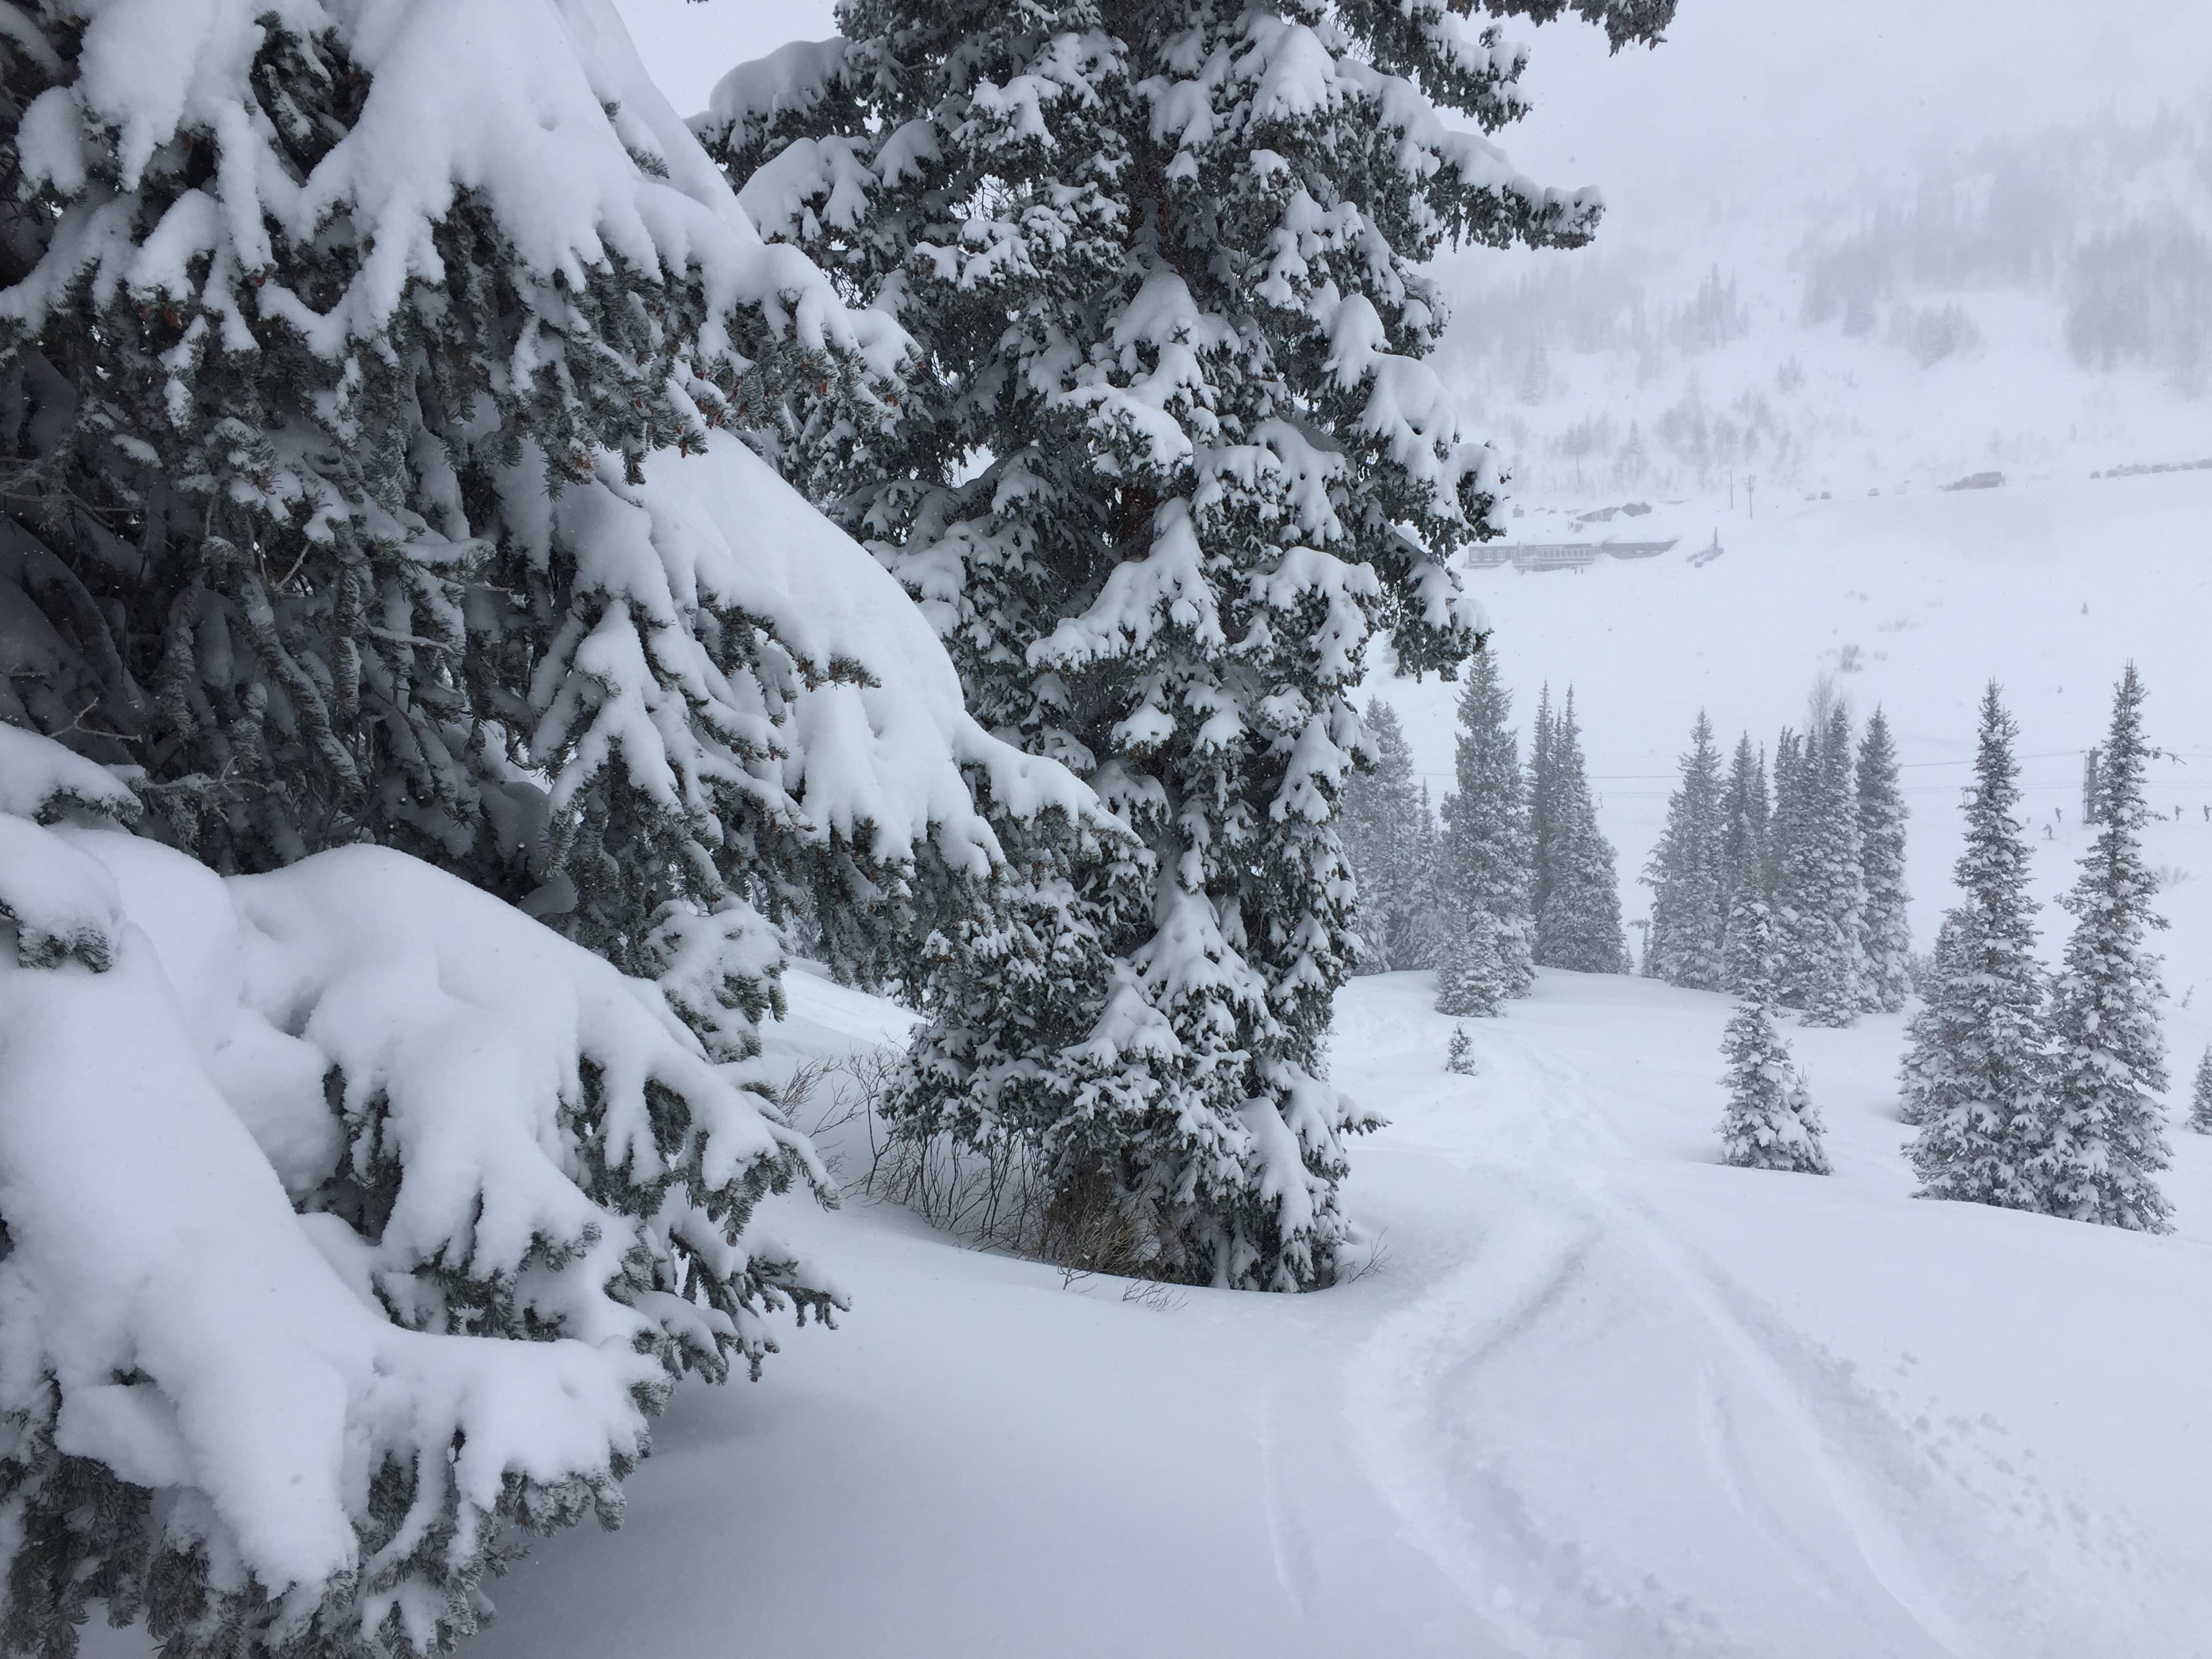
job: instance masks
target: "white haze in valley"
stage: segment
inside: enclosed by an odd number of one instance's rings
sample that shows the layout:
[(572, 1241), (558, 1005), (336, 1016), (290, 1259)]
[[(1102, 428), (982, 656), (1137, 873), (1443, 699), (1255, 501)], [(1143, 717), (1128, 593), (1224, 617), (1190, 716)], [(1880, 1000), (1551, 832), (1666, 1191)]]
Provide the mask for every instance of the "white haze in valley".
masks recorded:
[[(1602, 189), (1609, 215), (1594, 247), (1566, 252), (1471, 251), (1440, 262), (1456, 319), (1440, 361), (1464, 408), (1513, 469), (1520, 499), (1597, 505), (1643, 495), (1727, 500), (1746, 474), (1799, 497), (1925, 488), (1981, 471), (2049, 477), (2212, 458), (2212, 11), (2172, 0), (2118, 0), (2093, 10), (2002, 0), (1886, 1), (1846, 9), (1686, 0), (1663, 46), (1609, 56), (1599, 32), (1577, 23), (1508, 27), (1533, 43), (1524, 83), (1534, 112), (1501, 137), (1517, 167), (1547, 183)], [(643, 58), (679, 109), (699, 108), (726, 68), (784, 41), (834, 31), (832, 4), (622, 0)]]

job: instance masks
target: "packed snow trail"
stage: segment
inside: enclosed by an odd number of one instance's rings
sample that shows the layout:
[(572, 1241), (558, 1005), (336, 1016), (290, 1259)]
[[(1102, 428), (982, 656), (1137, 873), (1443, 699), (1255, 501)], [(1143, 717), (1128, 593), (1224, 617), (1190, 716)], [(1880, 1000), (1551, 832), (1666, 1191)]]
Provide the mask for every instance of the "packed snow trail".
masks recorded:
[[(1735, 1171), (1714, 1163), (1723, 1000), (1627, 979), (1549, 973), (1501, 1018), (1468, 1021), (1479, 1074), (1443, 1070), (1451, 1021), (1430, 1012), (1427, 975), (1357, 981), (1340, 998), (1333, 1075), (1395, 1121), (1358, 1149), (1352, 1210), (1384, 1240), (1377, 1272), (1305, 1297), (1190, 1291), (1164, 1310), (1123, 1299), (1121, 1285), (965, 1249), (889, 1206), (786, 1211), (778, 1224), (835, 1265), (855, 1305), (838, 1332), (791, 1334), (757, 1386), (685, 1390), (661, 1423), (617, 1534), (580, 1529), (542, 1543), (497, 1586), (500, 1619), (463, 1649), (473, 1659), (718, 1655), (742, 1620), (757, 1659), (1329, 1655), (1519, 1659), (2184, 1659), (2212, 1655), (2212, 1442), (2203, 1427), (2211, 1392), (2212, 1143), (2183, 1134), (2171, 1181), (2184, 1231), (2162, 1240), (1911, 1197), (1890, 1087), (1900, 1035), (1893, 1018), (1839, 1032), (1786, 1029), (1828, 1121), (1832, 1178)], [(786, 1063), (896, 1039), (896, 1008), (794, 975), (792, 1017), (773, 1036)], [(143, 1654), (143, 1639), (91, 1632), (88, 1655)]]
[[(1431, 1558), (1525, 1654), (2064, 1655), (2203, 1651), (2202, 1593), (2186, 1592), (2191, 1611), (2157, 1604), (2191, 1573), (2189, 1531), (2154, 1534), (2086, 1495), (2062, 1505), (1988, 1413), (1934, 1430), (1933, 1390), (1880, 1385), (1814, 1332), (1832, 1313), (1777, 1267), (1799, 1249), (1864, 1267), (1867, 1291), (1949, 1276), (1935, 1244), (1922, 1273), (1883, 1236), (1884, 1209), (1954, 1236), (1994, 1221), (1988, 1239), (2106, 1252), (2113, 1241), (2090, 1230), (1953, 1206), (1864, 1202), (1863, 1174), (1898, 1189), (1883, 1062), (1895, 1055), (1895, 1021), (1850, 1033), (1792, 1033), (1826, 1091), (1844, 1181), (1717, 1170), (1692, 1137), (1716, 1114), (1719, 1000), (1632, 981), (1556, 975), (1504, 1020), (1470, 1024), (1482, 1070), (1470, 1085), (1441, 1074), (1445, 1022), (1420, 1008), (1418, 976), (1356, 984), (1345, 997), (1339, 1079), (1399, 1111), (1397, 1155), (1454, 1165), (1464, 1201), (1454, 1221), (1401, 1240), (1395, 1267), (1419, 1251), (1424, 1288), (1377, 1325), (1352, 1373), (1351, 1419), (1408, 1543)], [(1909, 1289), (1891, 1304), (1881, 1353), (1902, 1376), (1929, 1320), (1982, 1321)], [(1717, 1253), (1707, 1223), (1745, 1211), (1765, 1218), (1752, 1252)], [(2209, 1263), (2200, 1248), (2136, 1239), (2120, 1248), (2201, 1279)], [(2031, 1332), (1972, 1358), (2032, 1371), (2042, 1348)], [(2124, 1474), (2160, 1497), (2175, 1497), (2152, 1443)], [(2022, 1288), (2019, 1263), (1994, 1262), (1988, 1291)], [(2202, 1382), (2203, 1343), (2179, 1331), (2181, 1351)], [(2073, 1401), (2088, 1417), (2115, 1409), (2121, 1395)]]

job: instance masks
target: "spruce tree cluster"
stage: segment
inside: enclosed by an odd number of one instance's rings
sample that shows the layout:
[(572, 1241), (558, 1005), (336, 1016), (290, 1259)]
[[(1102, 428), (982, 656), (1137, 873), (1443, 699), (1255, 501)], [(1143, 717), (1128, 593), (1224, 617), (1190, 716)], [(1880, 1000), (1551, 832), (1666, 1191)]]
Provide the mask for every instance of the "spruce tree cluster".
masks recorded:
[(2169, 1229), (2171, 1209), (2154, 1178), (2169, 1163), (2160, 1097), (2166, 1084), (2157, 1005), (2162, 993), (2148, 935), (2165, 923), (2150, 908), (2156, 882), (2142, 858), (2142, 774), (2151, 752), (2142, 727), (2142, 685), (2131, 664), (2118, 686), (2111, 729), (2099, 755), (2094, 802), (2097, 833), (2063, 905), (2074, 921), (2062, 969), (2054, 980), (2039, 962), (2014, 748), (2017, 731), (1993, 684), (1983, 699), (1974, 781), (1966, 797), (1966, 844), (1954, 872), (1960, 895), (1940, 931), (1902, 1074), (1904, 1116), (1919, 1129), (1910, 1150), (1926, 1196), (1962, 1199), (2150, 1232)]
[(1547, 686), (1536, 712), (1529, 769), (1534, 961), (1538, 965), (1595, 973), (1631, 971), (1622, 927), (1614, 849), (1598, 828), (1583, 754), (1571, 687), (1559, 708), (1553, 708)]
[(1775, 936), (1777, 1000), (1812, 1024), (1849, 1025), (1861, 1012), (1898, 1012), (1909, 991), (1910, 944), (1904, 871), (1905, 812), (1887, 716), (1877, 708), (1854, 750), (1848, 713), (1838, 700), (1822, 698), (1810, 733), (1784, 730), (1775, 749), (1771, 799), (1765, 757), (1741, 736), (1723, 781), (1710, 724), (1701, 714), (1669, 804), (1666, 829), (1644, 871), (1654, 896), (1645, 971), (1674, 985), (1743, 993), (1750, 982), (1751, 955), (1744, 934), (1752, 908), (1764, 906)]
[[(1018, 1139), (1064, 1188), (1109, 1186), (1170, 1277), (1287, 1290), (1328, 1279), (1340, 1242), (1346, 1136), (1370, 1121), (1318, 1075), (1333, 994), (1354, 966), (1355, 915), (1337, 810), (1367, 738), (1349, 696), (1379, 630), (1404, 672), (1455, 669), (1476, 647), (1481, 623), (1449, 566), (1454, 550), (1484, 534), (1500, 474), (1426, 363), (1448, 315), (1424, 262), (1449, 242), (1569, 246), (1589, 236), (1597, 204), (1523, 185), (1477, 134), (1516, 118), (1522, 59), (1489, 19), (1529, 11), (1521, 0), (1360, 0), (1324, 7), (1054, 0), (846, 0), (836, 40), (792, 47), (725, 77), (701, 129), (766, 231), (804, 247), (857, 299), (888, 310), (922, 348), (890, 428), (790, 456), (798, 476), (905, 581), (937, 623), (984, 723), (1073, 767), (1139, 832), (1145, 859), (1044, 866), (1006, 904), (1036, 920), (1026, 940), (946, 933), (915, 986), (930, 1012), (892, 1109), (911, 1135)], [(1670, 0), (1577, 0), (1615, 45), (1656, 39)]]
[(1531, 844), (1525, 782), (1510, 720), (1510, 698), (1498, 678), (1493, 647), (1486, 646), (1467, 667), (1467, 684), (1459, 701), (1454, 789), (1443, 804), (1445, 824), (1431, 902), (1442, 913), (1436, 1007), (1455, 1016), (1494, 1014), (1504, 1001), (1528, 994), (1534, 980), (1534, 923), (1531, 910)]
[(2194, 1077), (2190, 1109), (2187, 1121), (2189, 1128), (2198, 1133), (2212, 1134), (2212, 1048), (2208, 1048), (2201, 1057)]
[(1417, 776), (1401, 724), (1389, 703), (1371, 697), (1364, 716), (1373, 749), (1371, 767), (1355, 775), (1346, 787), (1340, 823), (1345, 851), (1357, 884), (1356, 923), (1361, 945), (1354, 971), (1378, 973), (1431, 968), (1437, 963), (1439, 940), (1446, 924), (1438, 906), (1439, 847), (1426, 787)]
[(1863, 889), (1853, 794), (1852, 749), (1848, 714), (1838, 702), (1802, 738), (1786, 732), (1778, 750), (1773, 834), (1774, 903), (1778, 935), (1778, 994), (1782, 1005), (1798, 1010), (1808, 1024), (1843, 1026), (1853, 1024), (1859, 1012)]

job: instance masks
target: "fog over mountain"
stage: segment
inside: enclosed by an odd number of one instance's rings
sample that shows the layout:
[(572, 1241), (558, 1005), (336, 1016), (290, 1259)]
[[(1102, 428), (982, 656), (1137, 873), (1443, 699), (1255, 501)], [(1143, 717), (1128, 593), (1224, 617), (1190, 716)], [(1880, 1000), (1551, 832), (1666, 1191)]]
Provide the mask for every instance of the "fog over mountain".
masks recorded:
[[(1982, 471), (2058, 476), (2212, 458), (2212, 12), (2173, 0), (2118, 0), (2094, 9), (1962, 0), (1932, 7), (1896, 0), (1845, 9), (1689, 0), (1663, 46), (1609, 58), (1598, 32), (1573, 23), (1528, 29), (1530, 117), (1499, 138), (1520, 167), (1545, 181), (1603, 189), (1609, 216), (1595, 246), (1567, 253), (1461, 252), (1442, 261), (1455, 311), (1444, 361), (1472, 417), (1508, 458), (1523, 499), (1576, 501), (1630, 490), (1743, 499), (1746, 477), (1800, 495), (1931, 487)], [(830, 4), (623, 0), (648, 67), (681, 108), (698, 107), (725, 67), (785, 41), (834, 31)]]

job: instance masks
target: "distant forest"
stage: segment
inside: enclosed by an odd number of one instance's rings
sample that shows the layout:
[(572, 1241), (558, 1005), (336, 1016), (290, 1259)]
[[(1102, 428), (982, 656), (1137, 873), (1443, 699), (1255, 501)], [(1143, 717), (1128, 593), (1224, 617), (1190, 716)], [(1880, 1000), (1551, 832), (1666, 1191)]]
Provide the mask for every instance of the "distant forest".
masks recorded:
[[(2184, 459), (2133, 453), (2124, 422), (2083, 428), (2076, 411), (2053, 405), (2033, 428), (2001, 366), (2008, 357), (2094, 380), (2126, 375), (2163, 405), (2201, 405), (2203, 428), (2212, 423), (2212, 106), (1989, 141), (1926, 161), (1905, 192), (1891, 178), (1788, 206), (1762, 222), (1716, 227), (1703, 246), (1660, 251), (1607, 239), (1573, 258), (1531, 258), (1512, 279), (1461, 289), (1445, 354), (1449, 376), (1530, 487), (1553, 492), (1632, 488), (1714, 489), (1754, 472), (1786, 489), (1939, 481), (1942, 467), (2109, 465)], [(1863, 409), (1895, 406), (1893, 429), (1869, 429)], [(1948, 369), (1951, 396), (1928, 404), (1929, 374)]]

